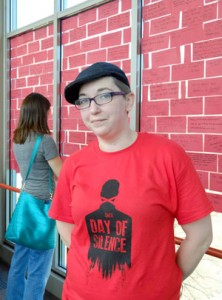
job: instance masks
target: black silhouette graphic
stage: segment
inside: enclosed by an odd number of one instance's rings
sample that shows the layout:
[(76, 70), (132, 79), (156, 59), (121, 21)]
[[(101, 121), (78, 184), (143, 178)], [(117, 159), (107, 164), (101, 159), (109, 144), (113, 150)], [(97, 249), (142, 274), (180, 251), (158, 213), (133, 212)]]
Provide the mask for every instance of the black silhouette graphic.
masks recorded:
[(111, 277), (113, 272), (117, 269), (124, 273), (125, 266), (131, 267), (131, 245), (132, 223), (132, 219), (128, 216), (115, 208), (112, 202), (114, 202), (119, 190), (119, 182), (113, 179), (108, 181), (104, 184), (100, 195), (103, 202), (99, 209), (87, 215), (85, 218), (90, 239), (90, 247), (88, 253), (88, 258), (91, 263), (91, 268), (94, 268), (96, 264), (99, 270), (104, 278), (107, 278)]

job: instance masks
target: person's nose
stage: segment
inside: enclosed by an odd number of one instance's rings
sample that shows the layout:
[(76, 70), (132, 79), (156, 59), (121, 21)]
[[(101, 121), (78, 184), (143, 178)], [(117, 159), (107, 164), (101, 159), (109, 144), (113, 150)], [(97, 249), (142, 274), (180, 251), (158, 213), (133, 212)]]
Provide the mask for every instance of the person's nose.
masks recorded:
[(91, 113), (95, 113), (94, 114), (99, 112), (100, 110), (100, 106), (96, 104), (96, 103), (93, 99), (90, 104), (90, 108), (89, 108)]

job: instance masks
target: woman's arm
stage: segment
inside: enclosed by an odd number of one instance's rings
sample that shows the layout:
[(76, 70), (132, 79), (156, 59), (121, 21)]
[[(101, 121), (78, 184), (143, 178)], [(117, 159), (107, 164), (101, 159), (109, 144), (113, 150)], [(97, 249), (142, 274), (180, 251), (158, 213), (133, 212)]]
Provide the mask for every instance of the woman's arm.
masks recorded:
[(210, 245), (212, 241), (212, 231), (211, 216), (209, 215), (195, 222), (184, 225), (182, 227), (186, 235), (185, 239), (181, 244), (177, 252), (177, 263), (182, 272), (183, 276), (183, 280), (187, 278), (194, 270), (197, 266)]
[(56, 177), (57, 177), (58, 179), (59, 175), (62, 165), (62, 161), (60, 157), (61, 156), (58, 156), (50, 160), (48, 160), (48, 162)]
[(56, 221), (57, 228), (59, 233), (62, 240), (69, 249), (71, 242), (71, 234), (74, 227), (74, 224), (62, 222), (60, 221)]

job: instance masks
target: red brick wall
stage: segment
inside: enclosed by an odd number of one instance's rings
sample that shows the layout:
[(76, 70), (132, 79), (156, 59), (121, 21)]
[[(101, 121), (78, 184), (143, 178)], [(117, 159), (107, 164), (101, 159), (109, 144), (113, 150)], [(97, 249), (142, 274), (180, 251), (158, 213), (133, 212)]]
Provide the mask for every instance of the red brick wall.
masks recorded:
[(152, 1), (146, 0), (144, 4), (142, 15), (143, 21), (142, 51), (143, 55), (141, 116), (140, 125), (141, 131), (148, 131), (165, 135), (181, 144), (191, 158), (196, 168), (204, 186), (207, 190), (216, 210), (222, 212), (222, 111), (222, 8), (221, 1), (208, 1), (196, 0), (184, 0), (180, 1), (172, 0)]
[[(21, 103), (25, 96), (32, 92), (37, 92), (41, 93), (49, 99), (52, 104), (53, 88), (53, 26), (48, 26), (35, 31), (31, 31), (15, 37), (10, 40), (11, 51), (10, 68), (11, 100), (10, 105), (10, 141), (12, 137), (13, 132), (17, 125)], [(17, 166), (11, 151), (10, 161), (12, 169), (17, 169)], [(49, 125), (52, 129), (52, 118), (50, 115), (49, 120)]]

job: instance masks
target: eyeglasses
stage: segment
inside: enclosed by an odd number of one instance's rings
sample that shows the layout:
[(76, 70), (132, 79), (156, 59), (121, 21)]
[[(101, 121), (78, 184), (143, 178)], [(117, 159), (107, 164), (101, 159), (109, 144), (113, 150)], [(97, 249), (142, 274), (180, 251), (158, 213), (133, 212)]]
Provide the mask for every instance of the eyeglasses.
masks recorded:
[(89, 107), (90, 107), (92, 101), (93, 101), (98, 105), (100, 106), (108, 103), (112, 101), (113, 96), (122, 95), (126, 95), (126, 93), (124, 92), (107, 92), (98, 95), (92, 98), (81, 98), (75, 101), (75, 107), (79, 110), (85, 109)]

